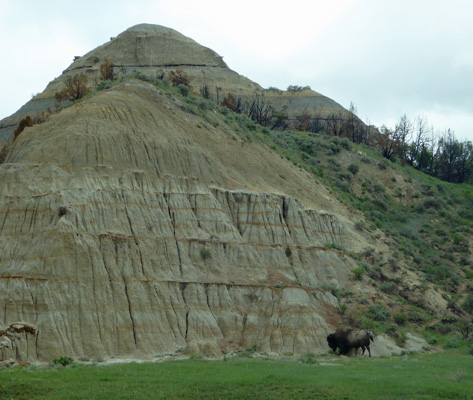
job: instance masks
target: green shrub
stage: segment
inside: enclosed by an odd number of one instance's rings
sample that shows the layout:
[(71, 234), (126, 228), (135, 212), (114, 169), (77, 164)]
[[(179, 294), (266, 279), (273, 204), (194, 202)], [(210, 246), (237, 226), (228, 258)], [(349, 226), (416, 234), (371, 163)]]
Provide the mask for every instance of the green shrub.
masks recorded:
[(340, 180), (344, 180), (348, 181), (348, 182), (352, 180), (353, 176), (351, 173), (342, 173), (338, 175), (338, 177)]
[(380, 170), (386, 170), (389, 165), (389, 164), (387, 160), (381, 160), (383, 161), (379, 162), (378, 166)]
[(400, 325), (404, 325), (405, 324), (407, 320), (407, 316), (405, 314), (401, 313), (397, 313), (393, 315), (393, 318), (396, 324)]
[(341, 151), (341, 147), (339, 145), (335, 143), (331, 143), (329, 148), (329, 152), (328, 150), (327, 155), (333, 155), (339, 153)]
[(360, 267), (353, 269), (352, 272), (354, 276), (355, 280), (361, 280), (362, 276), (366, 273), (366, 269), (362, 267)]
[(442, 200), (438, 198), (430, 197), (432, 198), (427, 198), (425, 199), (415, 207), (415, 211), (420, 212), (425, 212), (432, 209), (433, 210), (441, 210), (444, 206), (444, 204)]
[(329, 164), (331, 169), (336, 172), (337, 172), (341, 169), (341, 165), (333, 158), (330, 158), (327, 160)]
[(169, 80), (168, 79), (163, 77), (162, 79), (158, 78), (152, 82), (157, 87), (162, 89), (166, 89), (171, 85)]
[(360, 328), (362, 329), (371, 330), (371, 331), (375, 330), (376, 326), (376, 323), (370, 318), (363, 318), (360, 324)]
[(458, 348), (459, 346), (459, 340), (455, 338), (453, 338), (444, 344), (444, 349)]
[(329, 243), (324, 245), (326, 246), (325, 247), (330, 249), (341, 250), (339, 251), (344, 251), (344, 249), (341, 245), (334, 243)]
[(212, 250), (208, 249), (205, 248), (201, 250), (201, 257), (205, 260), (209, 259), (211, 256), (211, 251)]
[(372, 266), (374, 267), (370, 268), (369, 267), (368, 274), (372, 279), (377, 281), (381, 280), (382, 276), (382, 272), (380, 266)]
[(428, 330), (439, 333), (443, 335), (447, 334), (452, 332), (452, 326), (449, 325), (451, 324), (444, 324), (440, 322), (438, 322), (428, 327)]
[(349, 140), (348, 138), (343, 138), (340, 143), (341, 146), (347, 150), (351, 150), (352, 146), (352, 144)]
[(59, 358), (53, 359), (53, 364), (56, 365), (61, 365), (64, 367), (71, 364), (73, 362), (73, 358), (66, 356), (60, 356)]
[(354, 226), (356, 230), (361, 231), (363, 230), (365, 226), (364, 221), (357, 221)]
[(473, 313), (473, 295), (469, 295), (463, 303), (462, 306), (469, 314)]
[(187, 86), (183, 84), (179, 84), (177, 87), (180, 92), (182, 96), (186, 97), (188, 96), (190, 91), (188, 86)]
[(348, 166), (348, 171), (352, 173), (354, 175), (356, 175), (359, 171), (359, 166), (356, 164), (353, 163)]
[(251, 357), (258, 351), (258, 347), (256, 344), (252, 346), (238, 352), (238, 356), (245, 357)]
[(347, 305), (345, 304), (343, 304), (338, 307), (338, 312), (343, 315), (347, 310)]
[[(452, 275), (452, 269), (445, 265), (436, 265), (428, 264), (423, 267), (423, 270), (427, 275), (430, 280), (437, 281), (442, 281), (448, 278)], [(473, 311), (473, 300), (472, 298), (471, 310)]]
[(305, 90), (309, 90), (312, 88), (309, 86), (304, 86), (304, 87), (296, 85), (289, 85), (287, 89), (288, 92), (297, 92)]
[(383, 306), (379, 304), (374, 305), (369, 308), (368, 316), (374, 320), (377, 321), (386, 321), (390, 319), (391, 315), (391, 313)]
[(397, 287), (396, 283), (391, 281), (384, 281), (380, 286), (381, 291), (382, 291), (389, 294), (393, 294), (395, 291)]
[(136, 79), (141, 80), (147, 82), (148, 82), (152, 79), (150, 78), (144, 74), (138, 71), (134, 71), (133, 76)]
[(372, 186), (372, 190), (376, 193), (385, 193), (386, 191), (385, 187), (381, 184), (375, 184)]
[(98, 91), (102, 90), (109, 89), (113, 84), (111, 80), (104, 80), (106, 81), (101, 81), (97, 84), (96, 89)]

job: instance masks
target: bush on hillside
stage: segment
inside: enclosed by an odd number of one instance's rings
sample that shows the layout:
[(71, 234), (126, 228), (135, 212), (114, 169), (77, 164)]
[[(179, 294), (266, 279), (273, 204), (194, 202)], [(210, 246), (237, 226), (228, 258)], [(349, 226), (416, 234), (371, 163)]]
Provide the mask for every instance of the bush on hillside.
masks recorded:
[(26, 127), (30, 127), (34, 124), (30, 116), (29, 115), (27, 116), (21, 120), (18, 126), (15, 130), (14, 133), (13, 142), (15, 142), (15, 141), (21, 133)]
[(79, 73), (81, 74), (72, 75), (66, 78), (65, 83), (65, 88), (55, 94), (56, 103), (58, 105), (64, 102), (73, 102), (82, 98), (90, 92), (90, 90), (88, 87), (88, 79), (85, 73)]
[(348, 171), (352, 173), (354, 175), (356, 175), (359, 171), (359, 166), (356, 164), (353, 163), (348, 166)]
[(191, 83), (190, 85), (191, 78), (183, 70), (179, 70), (173, 71), (173, 70), (168, 73), (168, 78), (172, 86), (178, 87), (179, 85), (183, 85), (189, 87), (187, 88), (191, 88)]
[(305, 90), (309, 90), (312, 88), (309, 86), (304, 86), (293, 85), (289, 85), (287, 89), (288, 92), (297, 92)]
[(104, 62), (100, 65), (101, 79), (104, 81), (112, 81), (115, 79), (114, 70), (114, 65), (112, 61), (107, 58), (105, 58)]
[(381, 322), (389, 320), (391, 317), (391, 313), (383, 306), (379, 304), (370, 307), (368, 311), (368, 316), (374, 320), (377, 321), (381, 321)]
[(365, 268), (361, 267), (360, 267), (353, 269), (352, 272), (354, 276), (355, 280), (361, 280), (362, 277), (366, 272)]
[(187, 86), (183, 84), (179, 84), (177, 87), (179, 90), (182, 96), (186, 97), (188, 96), (190, 91), (188, 86)]

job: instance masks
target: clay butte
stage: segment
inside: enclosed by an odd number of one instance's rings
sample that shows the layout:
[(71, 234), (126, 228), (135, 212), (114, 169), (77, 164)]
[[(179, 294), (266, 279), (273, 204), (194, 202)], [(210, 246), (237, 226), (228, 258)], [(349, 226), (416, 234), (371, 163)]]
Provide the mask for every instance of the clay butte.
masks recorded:
[[(130, 79), (99, 92), (50, 116), (45, 123), (26, 128), (14, 143), (5, 163), (0, 166), (0, 291), (4, 306), (0, 308), (0, 320), (4, 326), (33, 327), (19, 332), (10, 343), (0, 349), (0, 357), (34, 361), (48, 361), (61, 355), (96, 358), (121, 357), (143, 358), (179, 352), (212, 356), (256, 345), (261, 352), (302, 354), (327, 351), (326, 337), (336, 322), (338, 302), (327, 287), (349, 287), (351, 271), (358, 266), (352, 255), (369, 246), (372, 240), (354, 229), (350, 214), (314, 177), (259, 143), (243, 141), (231, 126), (218, 122), (218, 113), (211, 111), (206, 119), (186, 111), (184, 100), (144, 81)], [(204, 76), (209, 86), (243, 94), (264, 89), (230, 70), (217, 54), (168, 28), (139, 24), (75, 61), (61, 77), (51, 82), (43, 93), (25, 105), (16, 117), (48, 107), (69, 74), (84, 72), (93, 78), (106, 57), (124, 68), (146, 73), (179, 67), (193, 77), (193, 84)], [(322, 101), (325, 97), (307, 90), (301, 101)]]
[(299, 115), (305, 110), (310, 113), (316, 112), (323, 116), (345, 112), (344, 108), (334, 101), (314, 91), (306, 89), (296, 92), (290, 92), (279, 90), (265, 90), (258, 84), (240, 75), (228, 67), (219, 54), (172, 29), (158, 25), (140, 24), (128, 29), (101, 46), (80, 57), (76, 56), (74, 62), (57, 78), (50, 82), (44, 91), (36, 96), (12, 115), (0, 121), (0, 142), (10, 139), (19, 122), (28, 115), (33, 116), (37, 113), (55, 108), (55, 94), (64, 87), (65, 80), (71, 75), (82, 73), (87, 74), (91, 86), (96, 79), (100, 79), (100, 67), (105, 59), (112, 60), (115, 66), (115, 72), (119, 75), (137, 72), (153, 77), (178, 69), (182, 70), (192, 78), (192, 87), (198, 92), (205, 87), (213, 98), (221, 100), (227, 94), (232, 93), (235, 97), (248, 98), (262, 96), (277, 109), (281, 109), (286, 105), (289, 116)]

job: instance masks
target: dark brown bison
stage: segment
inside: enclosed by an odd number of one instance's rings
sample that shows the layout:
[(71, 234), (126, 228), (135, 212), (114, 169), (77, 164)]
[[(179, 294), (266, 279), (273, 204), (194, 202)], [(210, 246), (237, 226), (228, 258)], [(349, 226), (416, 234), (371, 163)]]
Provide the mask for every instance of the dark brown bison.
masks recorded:
[(348, 354), (351, 349), (355, 349), (355, 356), (360, 346), (362, 349), (362, 355), (364, 355), (365, 349), (367, 349), (371, 358), (370, 345), (370, 341), (375, 341), (372, 333), (368, 331), (363, 330), (345, 329), (339, 328), (334, 333), (327, 335), (327, 341), (330, 348), (335, 352), (339, 347), (339, 354), (344, 355)]

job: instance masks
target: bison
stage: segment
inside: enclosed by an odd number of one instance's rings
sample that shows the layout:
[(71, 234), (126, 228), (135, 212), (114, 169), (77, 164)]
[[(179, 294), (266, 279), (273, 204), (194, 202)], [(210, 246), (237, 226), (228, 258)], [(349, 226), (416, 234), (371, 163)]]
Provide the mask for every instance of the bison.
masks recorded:
[(373, 335), (370, 331), (363, 330), (345, 329), (339, 328), (334, 333), (327, 335), (327, 341), (330, 348), (335, 352), (338, 347), (339, 349), (339, 354), (342, 355), (348, 354), (351, 349), (355, 349), (355, 356), (360, 346), (362, 349), (362, 355), (364, 355), (366, 348), (369, 353), (369, 357), (371, 357), (370, 345), (370, 341), (374, 341)]

